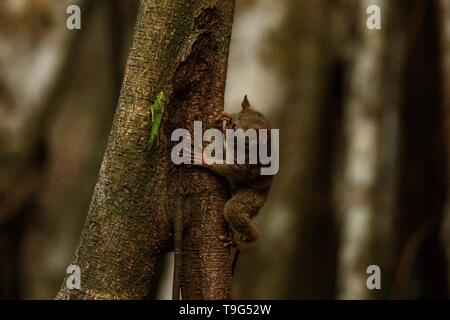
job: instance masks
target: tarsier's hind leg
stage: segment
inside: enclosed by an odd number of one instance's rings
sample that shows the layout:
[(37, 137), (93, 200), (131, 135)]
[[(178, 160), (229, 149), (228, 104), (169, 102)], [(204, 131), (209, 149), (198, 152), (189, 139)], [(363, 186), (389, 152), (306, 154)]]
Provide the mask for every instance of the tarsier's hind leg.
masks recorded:
[(224, 210), (224, 216), (237, 236), (242, 236), (235, 241), (238, 248), (242, 248), (257, 240), (259, 235), (256, 227), (252, 219), (263, 205), (265, 201), (265, 195), (258, 191), (257, 190), (248, 188), (248, 189), (239, 189), (226, 204)]

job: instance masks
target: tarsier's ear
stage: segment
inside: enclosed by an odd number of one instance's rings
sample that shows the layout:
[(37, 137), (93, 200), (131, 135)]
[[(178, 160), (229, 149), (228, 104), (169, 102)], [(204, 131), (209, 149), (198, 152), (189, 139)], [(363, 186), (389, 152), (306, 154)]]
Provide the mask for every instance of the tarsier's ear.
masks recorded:
[(251, 107), (247, 97), (247, 95), (245, 95), (245, 96), (242, 103), (242, 108), (243, 110), (250, 109)]

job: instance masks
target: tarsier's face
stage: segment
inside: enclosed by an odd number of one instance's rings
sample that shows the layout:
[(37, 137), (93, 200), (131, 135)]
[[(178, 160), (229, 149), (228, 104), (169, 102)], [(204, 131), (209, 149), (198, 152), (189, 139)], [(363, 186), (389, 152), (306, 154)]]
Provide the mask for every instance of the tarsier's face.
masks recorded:
[(231, 122), (234, 128), (240, 128), (244, 130), (250, 129), (250, 128), (258, 130), (259, 129), (270, 129), (271, 127), (270, 123), (263, 114), (253, 109), (244, 109), (244, 110), (236, 114)]
[[(256, 140), (250, 139), (248, 142), (251, 144), (267, 144), (271, 143), (267, 140), (270, 135), (271, 124), (263, 114), (257, 111), (250, 107), (248, 101), (244, 100), (242, 107), (243, 109), (242, 111), (234, 115), (231, 121), (231, 126), (235, 129), (242, 129), (245, 131), (249, 129), (256, 129)], [(267, 136), (259, 137), (260, 133), (259, 129), (268, 129)]]

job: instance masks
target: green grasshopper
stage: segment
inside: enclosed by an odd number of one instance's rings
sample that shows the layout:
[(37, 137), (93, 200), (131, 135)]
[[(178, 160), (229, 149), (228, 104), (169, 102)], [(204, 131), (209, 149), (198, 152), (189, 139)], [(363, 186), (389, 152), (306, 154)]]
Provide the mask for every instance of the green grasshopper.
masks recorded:
[(147, 145), (150, 151), (153, 146), (156, 139), (158, 144), (159, 138), (159, 132), (163, 115), (164, 113), (164, 108), (163, 103), (167, 101), (164, 93), (162, 90), (157, 96), (153, 103), (150, 107), (151, 115), (151, 126), (149, 139)]

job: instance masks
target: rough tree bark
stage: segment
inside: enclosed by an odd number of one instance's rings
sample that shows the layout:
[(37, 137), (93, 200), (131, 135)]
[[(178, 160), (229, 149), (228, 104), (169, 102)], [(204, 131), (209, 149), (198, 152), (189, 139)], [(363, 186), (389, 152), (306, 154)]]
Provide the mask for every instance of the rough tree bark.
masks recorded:
[[(170, 157), (170, 134), (176, 128), (192, 128), (192, 120), (203, 120), (204, 126), (211, 125), (223, 106), (225, 79), (234, 5), (234, 1), (202, 0), (198, 1), (166, 0), (155, 1), (143, 0), (139, 11), (132, 48), (128, 60), (124, 79), (112, 130), (86, 223), (73, 262), (81, 268), (81, 290), (68, 290), (64, 280), (57, 299), (144, 299), (150, 297), (154, 275), (162, 253), (172, 249), (175, 208), (182, 207), (184, 216), (182, 295), (188, 299), (222, 299), (231, 297), (231, 276), (229, 252), (222, 244), (218, 236), (225, 235), (226, 225), (222, 215), (227, 193), (224, 181), (206, 170), (173, 166)], [(145, 151), (149, 128), (149, 104), (162, 89), (168, 98), (159, 144), (150, 152)]]

